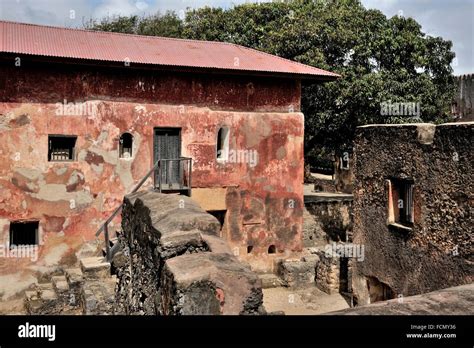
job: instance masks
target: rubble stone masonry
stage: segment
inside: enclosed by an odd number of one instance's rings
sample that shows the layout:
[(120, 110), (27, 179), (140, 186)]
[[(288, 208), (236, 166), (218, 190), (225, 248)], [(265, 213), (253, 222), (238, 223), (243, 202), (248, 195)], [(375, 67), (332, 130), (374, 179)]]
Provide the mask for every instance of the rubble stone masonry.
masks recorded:
[[(355, 144), (355, 183), (353, 207), (354, 214), (353, 243), (365, 245), (365, 257), (363, 261), (353, 263), (352, 288), (359, 304), (370, 303), (369, 278), (372, 285), (377, 284), (387, 299), (418, 294), (473, 282), (474, 222), (474, 170), (474, 122), (444, 124), (371, 125), (358, 127)], [(397, 223), (390, 211), (390, 201), (395, 192), (396, 180), (408, 180), (413, 184), (412, 207), (413, 222), (409, 224)]]
[(182, 315), (205, 314), (209, 315), (228, 314), (263, 314), (261, 282), (257, 275), (251, 271), (249, 266), (238, 261), (224, 240), (218, 237), (220, 225), (216, 218), (202, 210), (197, 203), (185, 196), (160, 194), (152, 191), (140, 191), (125, 198), (122, 224), (123, 232), (120, 236), (121, 251), (115, 255), (113, 265), (116, 269), (118, 281), (115, 313), (155, 315)]

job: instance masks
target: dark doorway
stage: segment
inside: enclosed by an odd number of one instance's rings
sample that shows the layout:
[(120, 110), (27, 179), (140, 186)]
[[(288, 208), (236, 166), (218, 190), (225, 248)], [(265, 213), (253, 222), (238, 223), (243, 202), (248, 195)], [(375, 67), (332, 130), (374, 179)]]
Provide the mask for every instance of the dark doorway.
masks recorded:
[(207, 212), (215, 217), (216, 217), (220, 224), (222, 229), (223, 226), (225, 222), (226, 212), (228, 211), (224, 210), (217, 210), (215, 211), (209, 211)]
[(348, 260), (350, 260), (346, 257), (341, 257), (340, 260), (339, 284), (339, 288), (340, 292), (347, 293), (349, 292), (348, 275)]
[(161, 181), (159, 175), (159, 171), (155, 171), (155, 183), (161, 182), (164, 187), (172, 188), (179, 185), (180, 181), (180, 169), (181, 161), (174, 161), (181, 157), (181, 128), (155, 128), (154, 137), (154, 163), (161, 159)]
[(370, 303), (389, 300), (395, 298), (395, 295), (392, 289), (386, 284), (380, 281), (375, 277), (367, 277), (367, 285), (370, 298)]
[(26, 245), (38, 245), (38, 237), (39, 221), (17, 221), (10, 223), (10, 246), (15, 245), (15, 246)]

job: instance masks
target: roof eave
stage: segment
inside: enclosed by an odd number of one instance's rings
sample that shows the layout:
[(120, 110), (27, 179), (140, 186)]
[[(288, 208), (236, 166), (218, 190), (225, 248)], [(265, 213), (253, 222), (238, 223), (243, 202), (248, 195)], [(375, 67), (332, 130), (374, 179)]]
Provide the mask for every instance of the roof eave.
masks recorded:
[(228, 75), (253, 76), (274, 77), (312, 81), (325, 82), (334, 81), (342, 77), (337, 74), (328, 75), (306, 74), (287, 72), (264, 71), (237, 69), (227, 69), (211, 67), (195, 67), (189, 66), (167, 65), (136, 63), (131, 62), (129, 66), (125, 66), (123, 62), (103, 60), (97, 60), (77, 58), (72, 58), (51, 56), (37, 55), (25, 53), (5, 52), (0, 51), (0, 59), (4, 60), (9, 58), (26, 57), (33, 62), (48, 62), (62, 64), (66, 64), (88, 66), (105, 66), (113, 68), (139, 69), (144, 70), (160, 70), (184, 72), (205, 73), (210, 73)]

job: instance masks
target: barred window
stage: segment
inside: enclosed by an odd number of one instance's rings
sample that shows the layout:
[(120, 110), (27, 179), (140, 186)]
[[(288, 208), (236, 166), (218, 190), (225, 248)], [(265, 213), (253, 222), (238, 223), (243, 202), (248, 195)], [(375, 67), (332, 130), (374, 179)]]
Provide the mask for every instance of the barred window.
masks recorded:
[(76, 136), (62, 135), (48, 135), (48, 142), (49, 145), (48, 150), (48, 161), (73, 161), (75, 158), (75, 149), (77, 137)]
[(119, 145), (119, 157), (122, 158), (131, 158), (132, 156), (133, 140), (133, 136), (129, 133), (124, 133), (120, 136)]

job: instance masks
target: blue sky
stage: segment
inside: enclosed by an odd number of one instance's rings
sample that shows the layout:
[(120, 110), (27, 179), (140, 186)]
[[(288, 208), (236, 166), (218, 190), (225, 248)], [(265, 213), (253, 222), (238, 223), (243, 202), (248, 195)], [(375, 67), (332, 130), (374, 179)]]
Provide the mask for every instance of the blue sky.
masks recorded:
[[(119, 14), (123, 15), (138, 14), (149, 14), (158, 11), (175, 10), (178, 14), (183, 12), (188, 7), (215, 6), (226, 7), (250, 1), (246, 0), (0, 0), (0, 19), (47, 25), (74, 27), (82, 27), (83, 21), (92, 18), (99, 18), (109, 15)], [(457, 56), (453, 64), (453, 68), (456, 75), (470, 73), (474, 73), (474, 0), (361, 0), (366, 7), (379, 9), (385, 14), (390, 17), (397, 14), (415, 18), (422, 26), (424, 32), (433, 36), (440, 36), (453, 42), (453, 49)]]

